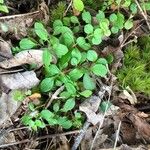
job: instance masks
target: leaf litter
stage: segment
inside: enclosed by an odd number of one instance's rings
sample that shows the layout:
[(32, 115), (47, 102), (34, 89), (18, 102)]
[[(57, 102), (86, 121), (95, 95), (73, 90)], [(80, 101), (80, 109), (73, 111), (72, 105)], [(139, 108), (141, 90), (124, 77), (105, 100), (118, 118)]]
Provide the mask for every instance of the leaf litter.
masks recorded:
[[(37, 77), (35, 70), (27, 71), (23, 66), (27, 64), (36, 64), (38, 69), (43, 66), (42, 56), (43, 54), (43, 50), (26, 50), (19, 53), (14, 56), (11, 53), (10, 43), (0, 39), (0, 84), (1, 88), (0, 107), (0, 125), (4, 132), (0, 138), (0, 147), (8, 147), (10, 142), (13, 145), (19, 145), (28, 149), (37, 147), (41, 144), (36, 141), (41, 141), (47, 138), (47, 149), (60, 149), (69, 150), (73, 144), (69, 143), (75, 143), (71, 150), (75, 150), (80, 145), (81, 150), (90, 149), (93, 142), (95, 143), (92, 148), (96, 150), (100, 149), (105, 150), (105, 149), (110, 150), (115, 144), (116, 138), (118, 146), (114, 149), (125, 149), (130, 150), (138, 149), (136, 150), (148, 149), (148, 143), (150, 143), (150, 134), (149, 113), (140, 111), (135, 107), (138, 102), (138, 98), (134, 92), (130, 89), (125, 89), (120, 92), (118, 85), (114, 84), (112, 88), (113, 92), (111, 94), (112, 104), (106, 113), (100, 109), (103, 101), (107, 102), (109, 95), (108, 91), (103, 91), (99, 96), (93, 95), (79, 106), (79, 110), (86, 115), (85, 123), (82, 129), (71, 133), (53, 135), (53, 133), (59, 133), (64, 132), (61, 128), (57, 130), (47, 127), (43, 137), (36, 138), (33, 133), (30, 143), (30, 139), (25, 139), (26, 136), (30, 138), (27, 134), (32, 133), (25, 128), (25, 132), (21, 129), (16, 130), (18, 136), (20, 136), (20, 143), (17, 143), (18, 140), (15, 136), (14, 132), (11, 133), (11, 128), (9, 131), (9, 127), (16, 127), (14, 123), (18, 123), (19, 116), (27, 110), (27, 106), (31, 100), (38, 100), (42, 97), (39, 93), (35, 93), (29, 96), (22, 102), (14, 100), (13, 94), (15, 90), (27, 91), (38, 85), (40, 81)], [(12, 16), (0, 17), (1, 26), (6, 25), (8, 29), (5, 33), (4, 30), (0, 30), (0, 33), (4, 38), (7, 33), (11, 33), (17, 40), (27, 35), (27, 29), (33, 25), (35, 19), (40, 19), (44, 18), (40, 11), (38, 11), (20, 15)], [(111, 67), (111, 72), (109, 77), (103, 81), (110, 87), (111, 85), (110, 81), (111, 75), (123, 65), (122, 60), (124, 58), (122, 46), (129, 42), (130, 33), (126, 35), (118, 37), (120, 44), (115, 47), (109, 45), (102, 50), (102, 54), (106, 56), (109, 54), (113, 54), (115, 59)], [(140, 27), (137, 31), (135, 26), (140, 25), (134, 21), (135, 25), (133, 30), (134, 32), (132, 39), (136, 40), (136, 35), (143, 34)], [(12, 27), (17, 25), (17, 33)], [(75, 15), (81, 12), (75, 12), (78, 10), (73, 10)], [(99, 131), (98, 125), (103, 122)], [(59, 98), (57, 97), (51, 99), (50, 103), (55, 99)], [(7, 140), (1, 140), (7, 135)], [(49, 138), (44, 136), (49, 134), (50, 134)], [(147, 146), (141, 146), (141, 144), (145, 144)], [(103, 83), (99, 86), (102, 87)], [(21, 128), (20, 124), (18, 127)], [(12, 123), (7, 123), (9, 121)], [(121, 124), (119, 129), (120, 122)]]

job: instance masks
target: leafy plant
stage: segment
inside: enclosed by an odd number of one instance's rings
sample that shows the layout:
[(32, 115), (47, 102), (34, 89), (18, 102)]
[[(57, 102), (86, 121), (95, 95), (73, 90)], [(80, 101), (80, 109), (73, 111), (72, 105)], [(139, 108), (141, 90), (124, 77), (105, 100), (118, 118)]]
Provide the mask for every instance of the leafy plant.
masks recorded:
[[(99, 10), (95, 16), (92, 16), (90, 12), (84, 9), (84, 3), (80, 0), (73, 0), (73, 7), (81, 13), (79, 17), (73, 16), (68, 16), (57, 19), (53, 22), (52, 29), (50, 33), (49, 33), (41, 22), (36, 22), (34, 26), (34, 35), (38, 35), (36, 39), (28, 38), (22, 39), (19, 44), (19, 49), (23, 49), (39, 47), (43, 48), (43, 65), (44, 63), (43, 73), (44, 75), (39, 86), (40, 91), (45, 95), (49, 95), (47, 93), (56, 91), (59, 87), (64, 86), (64, 90), (58, 95), (60, 99), (53, 102), (51, 106), (47, 109), (34, 110), (36, 115), (32, 116), (31, 117), (31, 113), (27, 114), (27, 118), (23, 119), (23, 123), (30, 126), (31, 128), (36, 129), (41, 126), (43, 127), (40, 122), (45, 123), (52, 125), (59, 125), (66, 129), (76, 126), (74, 127), (81, 125), (83, 117), (76, 113), (73, 114), (69, 113), (77, 108), (76, 104), (82, 101), (78, 99), (83, 99), (91, 96), (96, 87), (95, 75), (102, 78), (106, 76), (108, 71), (107, 69), (108, 63), (112, 61), (112, 57), (108, 57), (107, 60), (105, 58), (101, 58), (95, 50), (95, 46), (101, 44), (105, 38), (117, 33), (123, 29), (129, 30), (133, 27), (132, 18), (134, 16), (124, 17), (123, 13), (119, 10), (107, 16), (103, 10)], [(122, 2), (117, 1), (117, 6), (121, 6)], [(133, 3), (127, 3), (127, 1), (124, 5), (129, 6)], [(134, 5), (131, 10), (135, 12)], [(35, 120), (38, 120), (36, 125)]]

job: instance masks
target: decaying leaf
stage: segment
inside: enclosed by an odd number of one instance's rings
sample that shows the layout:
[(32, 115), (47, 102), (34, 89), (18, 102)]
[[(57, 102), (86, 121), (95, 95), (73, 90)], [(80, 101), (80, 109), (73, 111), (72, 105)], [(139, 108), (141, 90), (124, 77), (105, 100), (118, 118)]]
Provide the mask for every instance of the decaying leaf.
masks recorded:
[(88, 122), (93, 123), (91, 124), (96, 125), (103, 117), (104, 116), (100, 114), (96, 114), (96, 112), (98, 109), (101, 102), (101, 99), (100, 98), (96, 96), (93, 96), (91, 97), (80, 105), (79, 110), (84, 112), (86, 115), (88, 119)]
[[(27, 13), (25, 14), (21, 14), (9, 16), (0, 17), (0, 33), (1, 35), (5, 35), (6, 36), (7, 34), (11, 35), (16, 38), (18, 39), (22, 39), (21, 38), (26, 36), (27, 35), (27, 31), (29, 27), (30, 27), (34, 24), (35, 20), (42, 20), (43, 22), (47, 22), (48, 20), (48, 11), (46, 14), (47, 7), (45, 3), (42, 3), (40, 9), (34, 12)], [(6, 26), (7, 30), (7, 32), (4, 32), (2, 28), (2, 26)]]
[(21, 103), (17, 101), (14, 100), (12, 96), (12, 92), (8, 93), (10, 94), (2, 93), (2, 94), (0, 98), (0, 126), (12, 116), (16, 111), (20, 105)]
[(4, 87), (11, 90), (16, 89), (30, 89), (35, 86), (39, 84), (39, 80), (36, 76), (35, 72), (33, 71), (28, 71), (21, 73), (9, 74), (1, 75), (0, 78), (1, 87)]
[(41, 50), (24, 50), (26, 51), (22, 51), (16, 54), (14, 57), (4, 61), (0, 62), (0, 67), (6, 69), (8, 69), (19, 66), (26, 64), (35, 64), (38, 66), (36, 67), (41, 67), (43, 63), (42, 64), (42, 59), (43, 51)]

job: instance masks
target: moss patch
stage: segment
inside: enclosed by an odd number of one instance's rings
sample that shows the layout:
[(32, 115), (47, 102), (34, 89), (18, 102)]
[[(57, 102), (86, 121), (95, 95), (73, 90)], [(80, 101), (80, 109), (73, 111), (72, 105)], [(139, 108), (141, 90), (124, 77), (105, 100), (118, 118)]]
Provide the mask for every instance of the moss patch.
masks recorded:
[(137, 44), (138, 45), (133, 45), (133, 44), (129, 46), (125, 49), (125, 54), (123, 67), (122, 69), (118, 71), (117, 76), (119, 81), (122, 85), (123, 87), (130, 86), (132, 90), (133, 90), (136, 92), (145, 93), (143, 94), (150, 95), (150, 36), (147, 36), (140, 38)]

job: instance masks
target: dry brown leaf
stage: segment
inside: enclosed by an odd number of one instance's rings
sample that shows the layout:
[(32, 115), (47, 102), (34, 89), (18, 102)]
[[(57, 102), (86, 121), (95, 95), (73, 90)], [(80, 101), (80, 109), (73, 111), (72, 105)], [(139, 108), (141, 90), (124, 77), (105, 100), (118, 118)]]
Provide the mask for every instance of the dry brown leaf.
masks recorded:
[(93, 123), (91, 124), (96, 125), (103, 117), (104, 116), (100, 114), (96, 114), (96, 112), (98, 109), (101, 102), (101, 99), (100, 98), (96, 96), (93, 96), (91, 97), (80, 105), (79, 108), (79, 110), (84, 112), (86, 115), (88, 119), (88, 122)]
[[(0, 17), (0, 34), (3, 34), (1, 35), (6, 36), (8, 34), (18, 39), (20, 39), (26, 36), (27, 35), (27, 31), (29, 27), (30, 27), (34, 24), (35, 20), (41, 20), (45, 22), (47, 22), (49, 18), (48, 19), (49, 15), (48, 17), (48, 12), (46, 13), (47, 8), (46, 4), (42, 3), (40, 9), (34, 12), (32, 12), (24, 14), (15, 15), (9, 16)], [(1, 27), (2, 25), (2, 24), (8, 28), (8, 31), (6, 32), (3, 31)]]
[(8, 69), (19, 66), (26, 64), (35, 64), (38, 66), (36, 67), (41, 67), (43, 63), (42, 60), (43, 51), (41, 50), (24, 50), (26, 51), (22, 51), (16, 54), (14, 57), (4, 61), (0, 62), (0, 67), (6, 69)]
[(7, 89), (13, 90), (14, 89), (29, 89), (33, 88), (33, 87), (38, 85), (40, 81), (36, 76), (36, 75), (34, 71), (28, 71), (21, 73), (9, 74), (1, 75), (0, 78), (0, 84), (2, 88), (5, 87)]

